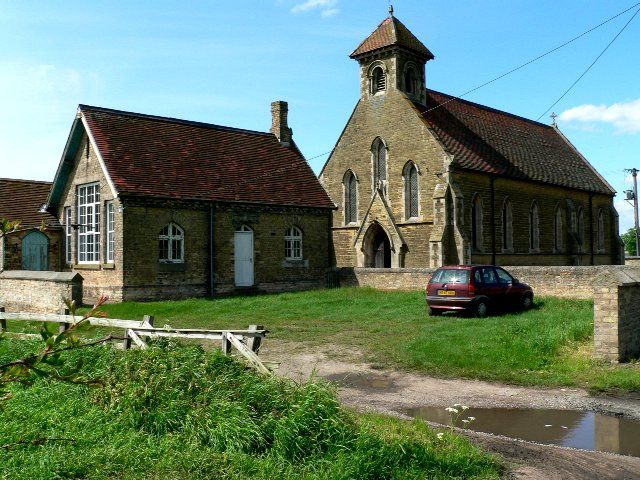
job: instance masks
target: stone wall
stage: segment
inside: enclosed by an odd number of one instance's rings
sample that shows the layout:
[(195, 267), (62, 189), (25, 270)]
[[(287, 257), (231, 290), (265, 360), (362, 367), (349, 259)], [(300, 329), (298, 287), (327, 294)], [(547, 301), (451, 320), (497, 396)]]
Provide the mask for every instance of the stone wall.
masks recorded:
[(594, 340), (596, 357), (615, 362), (629, 360), (640, 356), (640, 294), (640, 270), (625, 270), (624, 271), (608, 272), (603, 273), (595, 282), (594, 295)]
[(82, 286), (83, 278), (79, 274), (70, 272), (45, 272), (23, 271), (5, 271), (0, 273), (0, 306), (4, 306), (10, 312), (59, 313), (64, 306), (63, 298), (69, 298), (76, 301), (78, 305), (82, 304)]
[[(581, 299), (592, 299), (594, 294), (594, 280), (603, 274), (620, 271), (640, 271), (640, 267), (626, 266), (508, 266), (504, 267), (515, 277), (532, 287), (536, 296), (550, 296)], [(380, 269), (368, 268), (340, 268), (341, 286), (363, 286), (386, 290), (423, 290), (434, 270), (426, 268)]]
[(42, 231), (38, 228), (31, 228), (33, 229), (22, 230), (7, 235), (0, 239), (0, 269), (9, 270), (19, 270), (23, 268), (22, 247), (22, 243), (25, 236), (35, 231), (41, 231), (49, 239), (48, 264), (45, 270), (52, 271), (60, 271), (62, 264), (63, 248), (62, 231), (58, 228), (54, 228), (46, 229)]

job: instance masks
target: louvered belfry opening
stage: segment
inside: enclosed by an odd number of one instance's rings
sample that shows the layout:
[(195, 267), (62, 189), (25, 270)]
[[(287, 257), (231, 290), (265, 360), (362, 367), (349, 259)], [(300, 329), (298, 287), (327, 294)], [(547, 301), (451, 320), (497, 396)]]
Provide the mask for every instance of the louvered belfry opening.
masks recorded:
[(354, 174), (350, 172), (347, 179), (345, 183), (345, 223), (353, 223), (357, 221), (357, 201), (356, 197), (357, 187), (357, 182), (356, 178)]
[(386, 90), (386, 75), (381, 67), (375, 67), (373, 71), (372, 78), (372, 93), (377, 93)]

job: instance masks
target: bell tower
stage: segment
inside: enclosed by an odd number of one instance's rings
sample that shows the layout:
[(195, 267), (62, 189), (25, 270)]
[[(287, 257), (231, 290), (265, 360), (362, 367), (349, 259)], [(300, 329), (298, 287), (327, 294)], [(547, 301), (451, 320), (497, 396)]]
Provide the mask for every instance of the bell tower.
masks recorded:
[(350, 58), (357, 60), (360, 66), (360, 80), (361, 100), (383, 96), (393, 90), (401, 91), (418, 103), (424, 104), (426, 100), (426, 63), (435, 58), (427, 47), (410, 32), (407, 27), (394, 16), (392, 5), (389, 9), (389, 16), (351, 53)]

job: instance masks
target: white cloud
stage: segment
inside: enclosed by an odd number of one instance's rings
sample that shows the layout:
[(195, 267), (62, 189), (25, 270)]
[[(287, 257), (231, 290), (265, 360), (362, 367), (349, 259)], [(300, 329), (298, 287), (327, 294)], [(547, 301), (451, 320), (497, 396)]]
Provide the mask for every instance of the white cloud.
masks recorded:
[(306, 12), (314, 10), (320, 10), (322, 18), (327, 18), (335, 15), (339, 13), (339, 9), (335, 8), (339, 0), (308, 0), (304, 2), (296, 5), (291, 9), (291, 13), (297, 14)]
[(592, 126), (597, 123), (605, 123), (612, 124), (616, 129), (618, 133), (640, 133), (640, 98), (635, 100), (624, 103), (616, 103), (609, 106), (605, 105), (597, 105), (587, 104), (575, 107), (565, 111), (559, 116), (560, 121), (573, 122), (577, 122), (583, 126)]
[(335, 8), (332, 8), (324, 10), (320, 13), (323, 18), (327, 18), (335, 15), (339, 13), (340, 11), (339, 9)]

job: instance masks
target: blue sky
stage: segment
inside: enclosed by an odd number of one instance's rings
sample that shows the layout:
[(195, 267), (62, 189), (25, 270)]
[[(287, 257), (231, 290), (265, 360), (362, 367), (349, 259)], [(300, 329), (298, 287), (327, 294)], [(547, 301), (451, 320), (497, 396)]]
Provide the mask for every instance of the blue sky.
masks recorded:
[[(277, 99), (288, 100), (294, 137), (307, 159), (331, 150), (358, 99), (358, 68), (348, 55), (387, 16), (387, 0), (257, 0), (168, 2), (80, 1), (50, 2), (0, 0), (0, 177), (52, 180), (77, 107), (81, 103), (266, 131), (270, 125), (269, 103)], [(636, 3), (630, 1), (542, 1), (494, 0), (488, 1), (400, 0), (394, 2), (396, 16), (435, 53), (436, 59), (427, 64), (427, 87), (458, 95), (558, 45)], [(619, 193), (631, 187), (622, 169), (640, 165), (640, 14), (590, 72), (555, 108), (561, 129)], [(465, 98), (536, 120), (580, 74), (630, 18), (635, 9), (550, 56)], [(623, 231), (633, 223), (632, 209), (617, 195)], [(319, 172), (325, 156), (310, 160), (315, 172)]]

